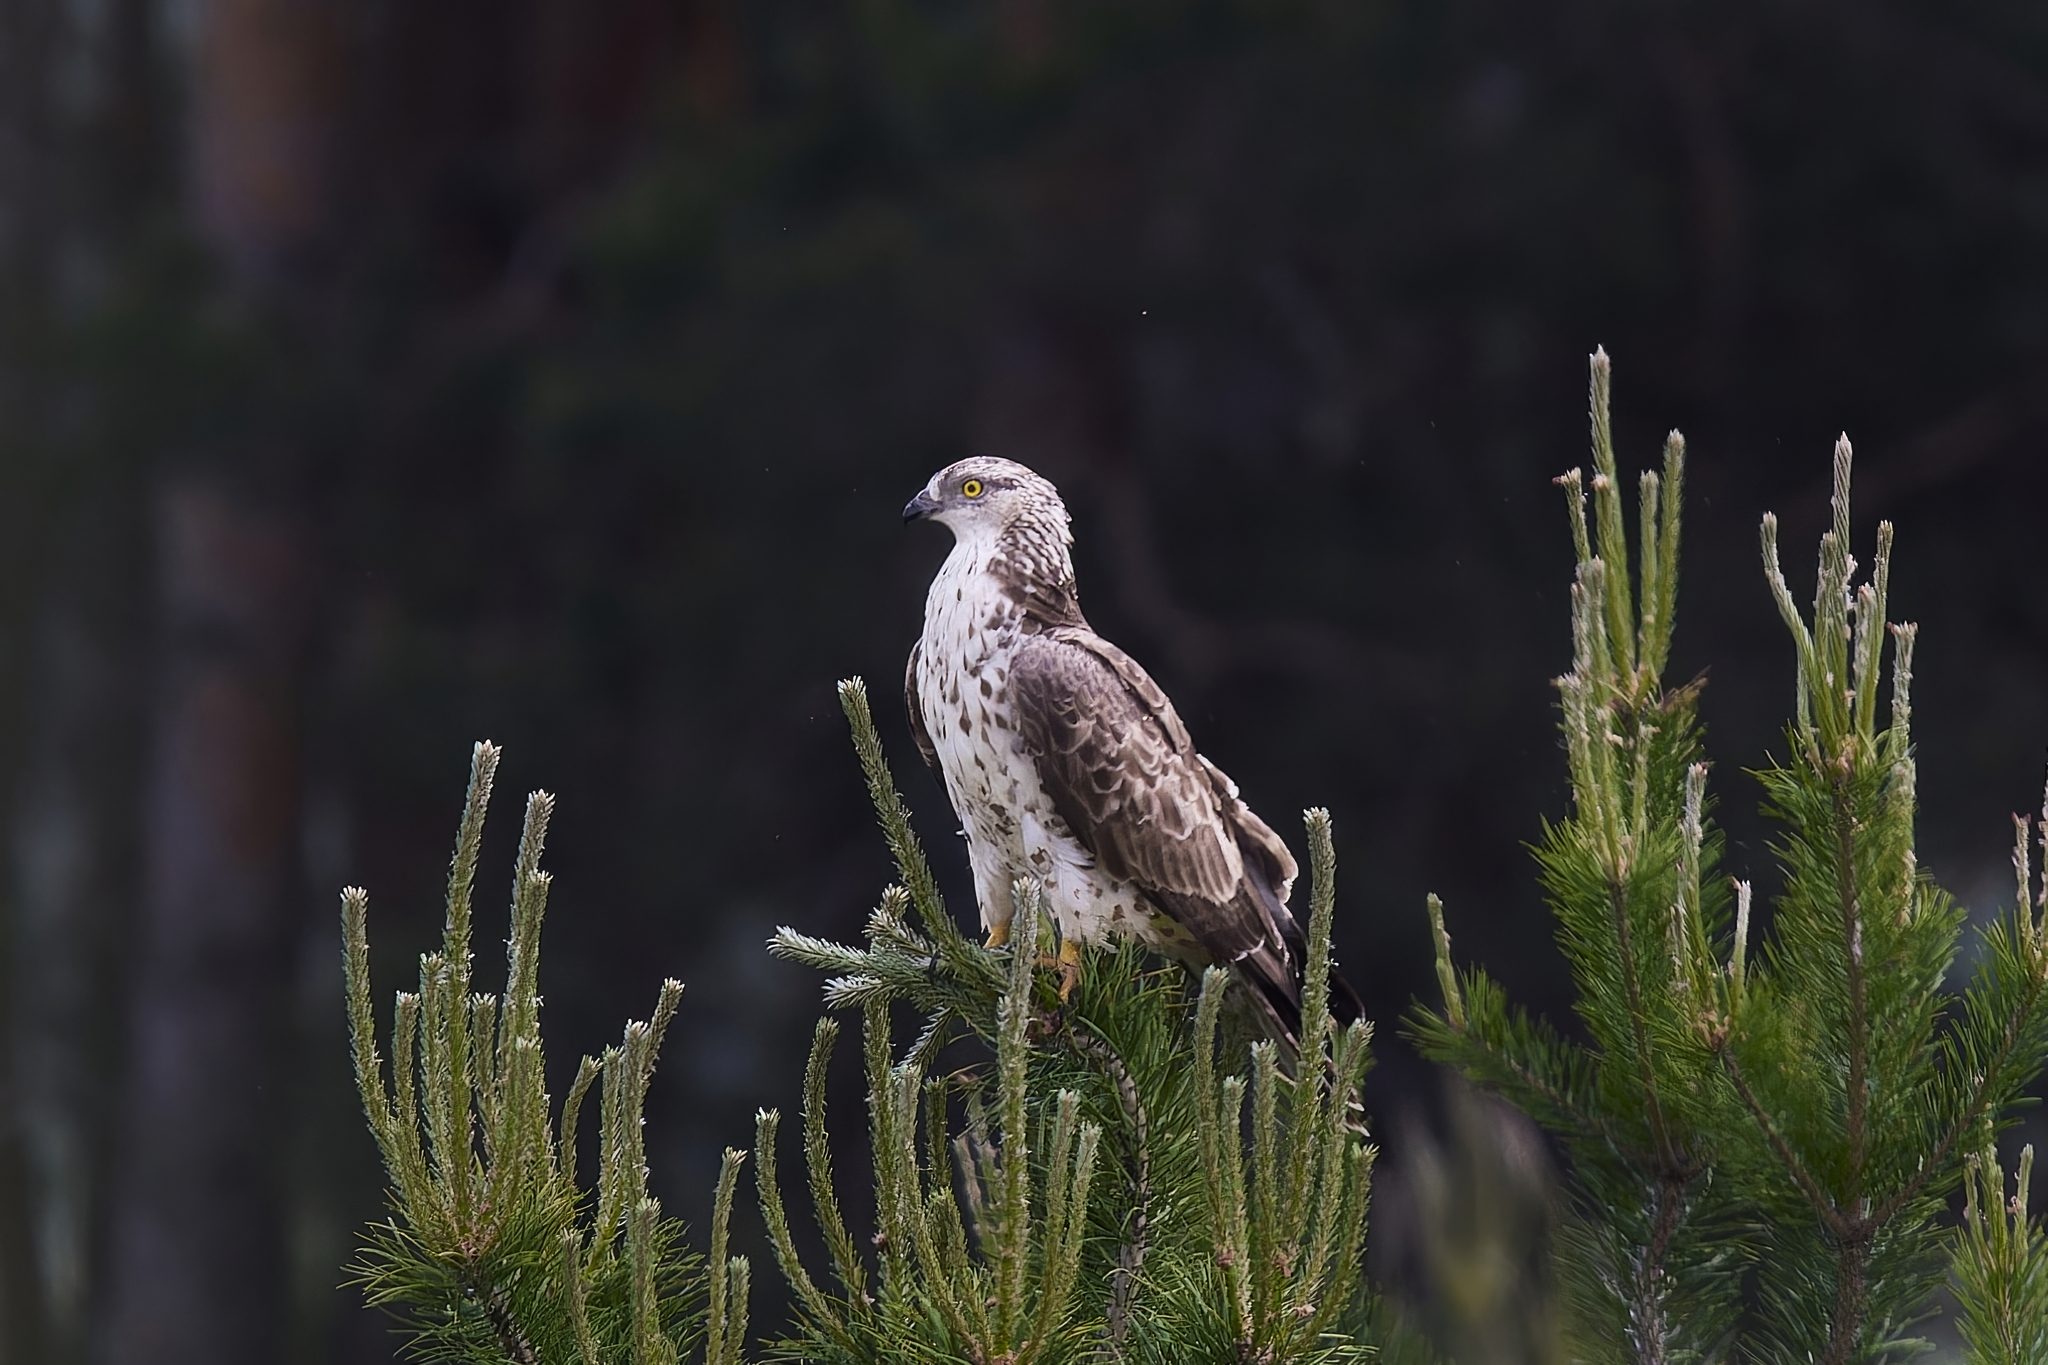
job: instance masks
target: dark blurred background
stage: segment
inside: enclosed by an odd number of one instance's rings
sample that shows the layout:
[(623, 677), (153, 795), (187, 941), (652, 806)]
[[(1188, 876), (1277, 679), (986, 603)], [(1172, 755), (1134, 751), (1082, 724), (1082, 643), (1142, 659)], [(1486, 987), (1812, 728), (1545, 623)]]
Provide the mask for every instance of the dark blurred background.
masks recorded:
[[(2008, 813), (2037, 802), (2047, 730), (2048, 10), (2016, 0), (1124, 0), (0, 0), (0, 1357), (12, 1362), (389, 1361), (390, 1326), (338, 1283), (382, 1184), (346, 1072), (334, 893), (366, 884), (382, 1000), (437, 938), (446, 855), (473, 739), (508, 747), (485, 884), (508, 874), (519, 793), (559, 792), (544, 984), (555, 1065), (602, 1046), (670, 974), (690, 985), (649, 1109), (653, 1177), (668, 1206), (701, 1223), (721, 1146), (748, 1142), (756, 1106), (793, 1104), (818, 981), (761, 951), (776, 924), (850, 936), (887, 878), (831, 687), (865, 674), (959, 914), (972, 913), (942, 796), (914, 763), (894, 696), (944, 533), (898, 526), (898, 508), (933, 469), (973, 450), (1021, 458), (1060, 482), (1075, 513), (1084, 603), (1172, 692), (1201, 743), (1277, 827), (1326, 803), (1341, 834), (1341, 961), (1383, 1026), (1372, 1099), (1387, 1154), (1376, 1263), (1426, 1298), (1402, 1147), (1446, 1123), (1439, 1084), (1392, 1028), (1412, 997), (1433, 998), (1422, 895), (1445, 895), (1458, 950), (1555, 1015), (1568, 999), (1524, 844), (1566, 806), (1548, 679), (1566, 666), (1569, 545), (1553, 475), (1585, 460), (1585, 353), (1612, 352), (1623, 467), (1645, 467), (1673, 425), (1693, 451), (1675, 678), (1713, 666), (1704, 704), (1734, 872), (1772, 881), (1754, 780), (1787, 715), (1792, 665), (1755, 561), (1759, 513), (1781, 513), (1805, 585), (1836, 432), (1858, 440), (1857, 536), (1899, 523), (1893, 614), (1922, 621), (1918, 698), (1924, 860), (1978, 910), (2010, 896)], [(481, 981), (495, 983), (496, 895), (480, 918)]]

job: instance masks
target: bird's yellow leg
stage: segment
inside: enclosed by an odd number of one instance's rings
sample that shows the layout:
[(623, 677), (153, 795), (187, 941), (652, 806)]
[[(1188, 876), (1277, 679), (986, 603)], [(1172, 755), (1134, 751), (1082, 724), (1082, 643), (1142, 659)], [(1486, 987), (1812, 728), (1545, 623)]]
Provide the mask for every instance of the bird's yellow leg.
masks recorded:
[(1060, 999), (1063, 1005), (1068, 1001), (1080, 978), (1081, 958), (1079, 940), (1067, 937), (1062, 943), (1058, 959), (1058, 966), (1060, 981)]
[(994, 949), (1005, 946), (1010, 938), (1010, 921), (1005, 921), (990, 928), (985, 941), (985, 948)]

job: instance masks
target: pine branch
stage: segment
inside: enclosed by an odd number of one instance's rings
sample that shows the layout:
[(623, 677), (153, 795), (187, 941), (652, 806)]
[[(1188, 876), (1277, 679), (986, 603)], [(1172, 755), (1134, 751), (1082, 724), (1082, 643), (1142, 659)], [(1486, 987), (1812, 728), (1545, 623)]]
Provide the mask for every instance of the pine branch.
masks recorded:
[[(1763, 543), (1766, 576), (1793, 638), (1801, 682), (1794, 764), (1762, 773), (1775, 810), (1787, 827), (1788, 878), (1769, 975), (1782, 984), (1749, 997), (1717, 1048), (1736, 1093), (1775, 1161), (1826, 1228), (1834, 1248), (1833, 1292), (1815, 1358), (1840, 1365), (1873, 1348), (1871, 1332), (1909, 1316), (1926, 1296), (1927, 1197), (1958, 1177), (1955, 1152), (1964, 1135), (2017, 1094), (2012, 1070), (2031, 1078), (2048, 1052), (2039, 1020), (2040, 973), (2023, 951), (2017, 963), (1993, 943), (1987, 986), (1973, 986), (1954, 1015), (1941, 983), (1961, 928), (1961, 915), (1919, 874), (1913, 852), (1914, 782), (1908, 737), (1911, 627), (1896, 628), (1891, 732), (1875, 730), (1893, 532), (1881, 525), (1872, 582), (1856, 587), (1849, 545), (1852, 450), (1846, 438), (1835, 445), (1834, 527), (1823, 536), (1812, 627), (1794, 607), (1778, 566), (1774, 521), (1765, 520)], [(1769, 1100), (1747, 1079), (1737, 1053), (1756, 1048), (1781, 1072), (1789, 1060), (1810, 1083), (1785, 1085)], [(2024, 942), (2032, 921), (2023, 889), (2015, 946)], [(1820, 1099), (1839, 1106), (1839, 1126), (1817, 1121)], [(1807, 1048), (1811, 1056), (1786, 1055), (1787, 1044)]]
[(1615, 875), (1609, 874), (1608, 899), (1620, 961), (1620, 975), (1628, 1000), (1628, 1020), (1634, 1043), (1632, 1051), (1638, 1078), (1647, 1107), (1656, 1158), (1665, 1167), (1673, 1165), (1677, 1159), (1660, 1096), (1649, 1034), (1649, 1024), (1629, 927), (1629, 910), (1625, 887)]
[[(1611, 1149), (1632, 1164), (1648, 1165), (1655, 1159), (1650, 1152), (1631, 1143), (1603, 1116), (1594, 1112), (1591, 1075), (1570, 1075), (1574, 1067), (1590, 1074), (1592, 1063), (1579, 1049), (1522, 1012), (1510, 1012), (1499, 986), (1475, 968), (1459, 986), (1454, 968), (1447, 968), (1449, 935), (1443, 933), (1440, 972), (1450, 970), (1457, 1014), (1413, 1010), (1404, 1021), (1408, 1035), (1432, 1059), (1455, 1065), (1471, 1079), (1503, 1095), (1546, 1126), (1570, 1138), (1589, 1139)], [(1441, 902), (1430, 896), (1436, 923), (1442, 923)]]
[(1109, 1299), (1105, 1312), (1107, 1341), (1113, 1349), (1121, 1343), (1128, 1331), (1133, 1299), (1148, 1249), (1154, 1192), (1151, 1179), (1150, 1120), (1136, 1081), (1117, 1051), (1084, 1020), (1069, 1020), (1071, 1043), (1078, 1053), (1096, 1060), (1113, 1085), (1127, 1125), (1129, 1154), (1128, 1190), (1129, 1206), (1127, 1233), (1116, 1252)]
[[(539, 944), (550, 879), (539, 867), (553, 798), (539, 792), (530, 797), (514, 872), (505, 992), (498, 996), (471, 990), (471, 894), (497, 749), (479, 744), (451, 867), (443, 944), (421, 958), (420, 990), (396, 999), (389, 1086), (378, 1054), (370, 998), (366, 894), (351, 887), (342, 897), (347, 1004), (359, 1091), (392, 1182), (393, 1218), (371, 1229), (354, 1271), (367, 1299), (402, 1316), (416, 1353), (433, 1360), (530, 1362), (623, 1360), (671, 1365), (700, 1332), (710, 1331), (713, 1365), (739, 1365), (745, 1330), (746, 1262), (723, 1256), (734, 1166), (722, 1173), (711, 1233), (718, 1256), (707, 1309), (693, 1304), (704, 1279), (700, 1261), (680, 1245), (679, 1229), (647, 1195), (641, 1113), (660, 1040), (678, 1005), (681, 986), (666, 981), (649, 1022), (632, 1024), (601, 1062), (584, 1057), (555, 1129), (551, 1119), (540, 1025)], [(583, 1100), (602, 1077), (599, 1192), (593, 1202), (575, 1185), (576, 1133)]]
[(1957, 1237), (1951, 1263), (1951, 1278), (1958, 1304), (1958, 1326), (1967, 1348), (1969, 1365), (2027, 1365), (2048, 1357), (2048, 1237), (2028, 1212), (2034, 1151), (2030, 1144), (2021, 1151), (2014, 1194), (2009, 1204), (2004, 1195), (2004, 1173), (1993, 1147), (1988, 1146), (1969, 1162), (1964, 1223)]
[(1724, 1049), (1719, 1055), (1735, 1091), (1774, 1153), (1819, 1217), (1836, 1237), (1846, 1240), (1856, 1231), (1787, 1139), (1747, 1082), (1732, 1052)]
[[(1217, 1073), (1229, 973), (1214, 977), (1201, 1002), (1190, 1001), (1178, 966), (1150, 964), (1134, 944), (1113, 952), (1082, 944), (1079, 987), (1064, 1001), (1036, 953), (1046, 907), (1037, 883), (1018, 882), (1012, 942), (991, 951), (918, 916), (917, 855), (857, 686), (842, 689), (878, 815), (905, 877), (869, 918), (864, 946), (839, 945), (782, 929), (770, 950), (828, 972), (826, 1006), (864, 1009), (879, 1274), (872, 1281), (842, 1220), (824, 1138), (822, 1071), (836, 1030), (821, 1023), (806, 1080), (805, 1145), (821, 1232), (844, 1293), (830, 1292), (800, 1263), (774, 1170), (775, 1115), (760, 1116), (756, 1174), (771, 1242), (803, 1310), (794, 1334), (774, 1349), (791, 1360), (1033, 1362), (1110, 1358), (1158, 1363), (1226, 1357), (1323, 1364), (1358, 1359), (1367, 1350), (1360, 1275), (1371, 1153), (1356, 1128), (1357, 1090), (1370, 1058), (1363, 1027), (1332, 1036), (1328, 1016), (1305, 1018), (1298, 1074), (1289, 1076), (1271, 1043), (1252, 1053), (1260, 1084)], [(1327, 997), (1335, 871), (1327, 814), (1308, 812), (1310, 904), (1304, 999)], [(964, 1032), (990, 1051), (992, 1066), (931, 1075), (939, 1047)], [(905, 1004), (922, 1017), (915, 1040), (899, 1059), (891, 1044), (890, 1014)], [(1093, 1175), (1105, 1139), (1122, 1151), (1126, 1178), (1106, 1185)], [(1160, 1229), (1155, 1208), (1189, 1212)]]
[(947, 912), (905, 806), (891, 776), (872, 716), (864, 680), (850, 677), (837, 685), (842, 707), (849, 720), (871, 800), (898, 869), (899, 876), (919, 914), (921, 928), (950, 954), (965, 946), (964, 938)]

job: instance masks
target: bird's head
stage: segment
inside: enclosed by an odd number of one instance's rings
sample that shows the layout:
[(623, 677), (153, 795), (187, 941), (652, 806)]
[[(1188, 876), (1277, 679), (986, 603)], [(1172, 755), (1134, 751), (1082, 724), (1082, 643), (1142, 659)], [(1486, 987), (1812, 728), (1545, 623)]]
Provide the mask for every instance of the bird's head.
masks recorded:
[(1054, 485), (1022, 464), (991, 456), (972, 456), (942, 469), (903, 509), (904, 521), (931, 519), (946, 525), (963, 541), (998, 536), (1020, 527), (1052, 534), (1062, 545), (1068, 541), (1068, 514)]

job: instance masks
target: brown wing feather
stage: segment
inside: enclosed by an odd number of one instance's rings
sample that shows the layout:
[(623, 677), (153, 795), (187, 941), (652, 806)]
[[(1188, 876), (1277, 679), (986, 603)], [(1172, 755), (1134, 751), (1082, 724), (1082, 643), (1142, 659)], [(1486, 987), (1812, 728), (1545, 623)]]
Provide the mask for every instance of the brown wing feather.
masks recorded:
[[(1282, 839), (1241, 801), (1235, 783), (1197, 751), (1166, 694), (1134, 660), (1084, 626), (1055, 629), (1030, 637), (1020, 646), (1009, 680), (1022, 743), (1058, 813), (1106, 872), (1135, 884), (1190, 932), (1215, 961), (1235, 963), (1285, 1037), (1299, 1037), (1304, 935), (1286, 904), (1298, 867)], [(1333, 973), (1329, 1006), (1346, 1023), (1362, 1014), (1355, 992)]]
[(1178, 920), (1218, 961), (1236, 961), (1266, 945), (1278, 950), (1283, 967), (1290, 966), (1282, 923), (1299, 936), (1283, 903), (1295, 869), (1283, 843), (1238, 801), (1233, 785), (1196, 752), (1168, 697), (1135, 661), (1085, 628), (1066, 628), (1030, 637), (1021, 644), (1009, 679), (1025, 751), (1035, 759), (1041, 782), (1069, 828), (1108, 874), (1134, 883)]
[(1059, 813), (1108, 874), (1148, 887), (1217, 900), (1228, 900), (1242, 878), (1242, 859), (1222, 824), (1213, 786), (1194, 758), (1184, 730), (1162, 692), (1140, 675), (1151, 695), (1133, 687), (1100, 655), (1061, 631), (1028, 637), (1021, 643), (1008, 678), (1023, 743)]
[(1190, 755), (1208, 777), (1219, 814), (1237, 837), (1235, 841), (1245, 857), (1260, 861), (1279, 901), (1285, 903), (1298, 872), (1294, 858), (1281, 838), (1241, 801), (1235, 783), (1205, 757), (1195, 752), (1192, 740), (1167, 695), (1135, 660), (1111, 643), (1085, 627), (1049, 632), (1049, 638), (1081, 648), (1109, 667), (1123, 683), (1139, 706), (1160, 724), (1177, 754)]
[(913, 740), (928, 769), (943, 780), (935, 745), (931, 739), (923, 713), (917, 685), (917, 675), (922, 646), (920, 641), (914, 644), (907, 660), (904, 685), (905, 705)]

